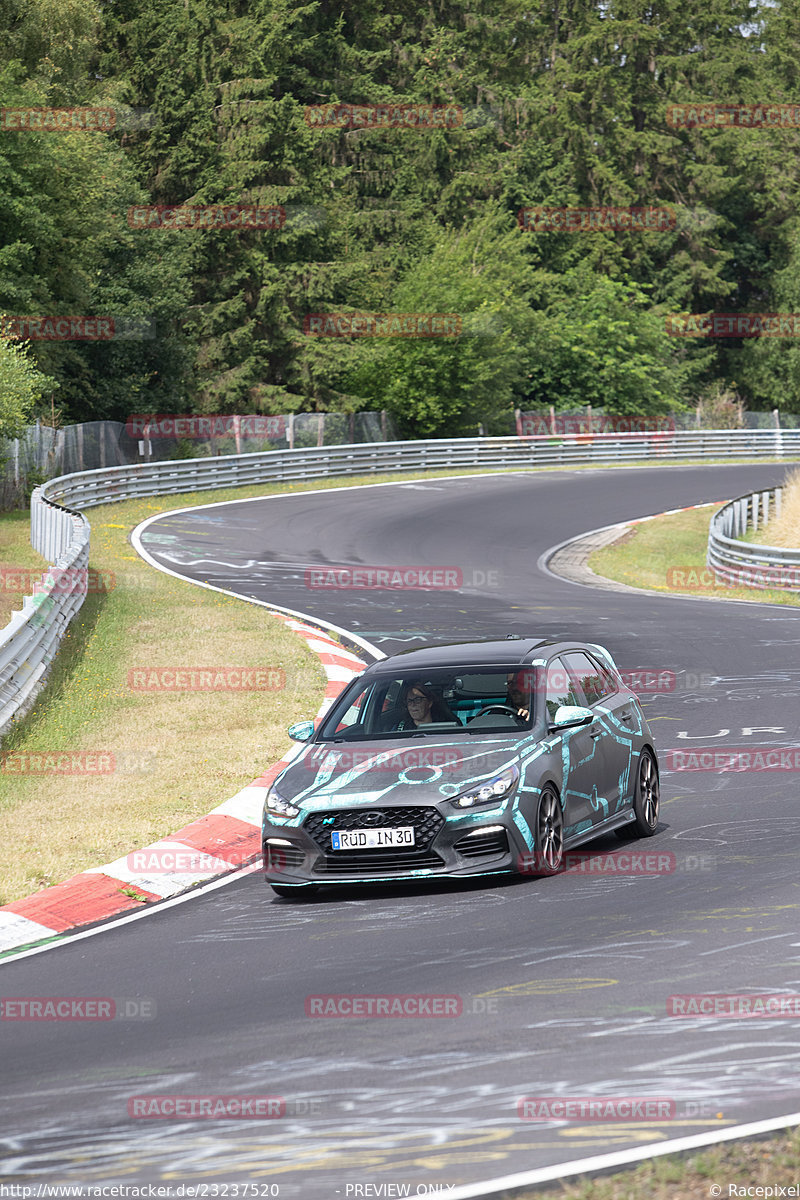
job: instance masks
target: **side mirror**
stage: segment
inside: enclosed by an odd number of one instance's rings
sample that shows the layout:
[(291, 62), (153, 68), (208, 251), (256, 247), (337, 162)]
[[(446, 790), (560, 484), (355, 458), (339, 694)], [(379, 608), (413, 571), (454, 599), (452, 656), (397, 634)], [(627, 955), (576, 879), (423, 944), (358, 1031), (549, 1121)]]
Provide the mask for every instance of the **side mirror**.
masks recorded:
[(591, 723), (594, 719), (594, 714), (590, 709), (580, 706), (562, 706), (557, 709), (553, 719), (548, 726), (548, 730), (552, 733), (567, 729), (580, 727)]
[(299, 742), (308, 742), (315, 732), (315, 724), (313, 720), (304, 720), (288, 726), (287, 733), (292, 739)]

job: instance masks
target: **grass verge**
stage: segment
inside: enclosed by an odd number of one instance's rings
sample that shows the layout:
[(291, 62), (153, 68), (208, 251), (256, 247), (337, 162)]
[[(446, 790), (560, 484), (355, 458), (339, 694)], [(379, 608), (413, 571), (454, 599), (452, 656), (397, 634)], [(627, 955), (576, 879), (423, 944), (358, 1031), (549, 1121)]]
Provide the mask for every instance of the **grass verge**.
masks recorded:
[(48, 566), (47, 561), (32, 548), (30, 542), (30, 512), (25, 509), (3, 514), (0, 520), (0, 629), (10, 621), (13, 611), (21, 609), (23, 596), (31, 594), (33, 583)]
[[(779, 1188), (797, 1188), (800, 1183), (800, 1129), (796, 1129), (764, 1139), (729, 1143), (689, 1156), (667, 1156), (648, 1161), (632, 1170), (556, 1186), (563, 1200), (653, 1200), (704, 1200), (709, 1197), (750, 1196), (780, 1196)], [(539, 1190), (518, 1194), (518, 1200), (532, 1200), (543, 1193)], [(738, 1189), (775, 1188), (773, 1192)], [(799, 1194), (796, 1190), (782, 1193), (789, 1196)]]
[(743, 587), (727, 587), (718, 582), (706, 565), (709, 520), (721, 504), (655, 518), (635, 526), (618, 541), (591, 554), (588, 560), (589, 567), (598, 575), (636, 587), (667, 593), (675, 593), (714, 599), (738, 599), (795, 606), (800, 605), (800, 596), (776, 588), (758, 589)]

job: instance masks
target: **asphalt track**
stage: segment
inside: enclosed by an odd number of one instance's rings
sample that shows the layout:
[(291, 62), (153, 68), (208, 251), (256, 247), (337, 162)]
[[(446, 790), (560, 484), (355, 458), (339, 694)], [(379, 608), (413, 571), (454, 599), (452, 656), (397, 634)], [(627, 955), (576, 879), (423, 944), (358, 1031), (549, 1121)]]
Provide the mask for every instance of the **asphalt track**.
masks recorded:
[[(563, 874), (552, 879), (348, 889), (301, 906), (275, 899), (254, 874), (145, 917), (2, 966), (2, 996), (104, 996), (147, 999), (155, 1006), (152, 1019), (104, 1022), (1, 1022), (4, 1180), (96, 1184), (255, 1184), (249, 1195), (315, 1198), (443, 1192), (450, 1186), (792, 1112), (799, 1106), (800, 1020), (667, 1017), (667, 998), (674, 994), (800, 992), (800, 834), (797, 776), (786, 772), (663, 773), (661, 829), (645, 848), (674, 854), (676, 870), (654, 876)], [(800, 613), (793, 609), (595, 591), (537, 571), (539, 554), (567, 538), (616, 521), (734, 495), (782, 480), (786, 467), (765, 465), (495, 475), (286, 496), (164, 516), (148, 528), (143, 544), (163, 566), (198, 580), (323, 618), (356, 632), (386, 652), (424, 640), (452, 640), (518, 632), (601, 641), (624, 667), (676, 672), (676, 689), (644, 700), (661, 754), (666, 748), (798, 746)], [(450, 566), (464, 572), (460, 591), (339, 591), (305, 587), (306, 569), (321, 564)], [(316, 1019), (305, 1016), (306, 996), (357, 993), (458, 995), (464, 1011), (457, 1019)], [(278, 1120), (147, 1120), (127, 1116), (131, 1097), (150, 1095), (280, 1095), (286, 1114)], [(668, 1120), (523, 1122), (516, 1101), (524, 1097), (656, 1097), (672, 1103)], [(619, 850), (614, 837), (596, 847)]]

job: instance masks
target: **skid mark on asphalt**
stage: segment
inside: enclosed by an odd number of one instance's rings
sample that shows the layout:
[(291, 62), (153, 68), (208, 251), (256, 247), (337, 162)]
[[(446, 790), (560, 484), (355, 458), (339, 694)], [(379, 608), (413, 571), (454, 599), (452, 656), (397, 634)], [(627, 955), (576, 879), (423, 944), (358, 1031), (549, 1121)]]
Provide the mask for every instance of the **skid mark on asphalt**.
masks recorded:
[[(541, 1129), (521, 1130), (517, 1124), (486, 1128), (440, 1128), (436, 1130), (373, 1130), (346, 1125), (319, 1132), (301, 1124), (282, 1130), (282, 1138), (268, 1139), (262, 1134), (243, 1135), (232, 1121), (224, 1131), (201, 1132), (184, 1122), (173, 1129), (140, 1133), (134, 1144), (129, 1133), (119, 1128), (101, 1136), (86, 1129), (83, 1141), (64, 1146), (58, 1135), (42, 1135), (38, 1154), (26, 1154), (25, 1139), (14, 1147), (6, 1165), (10, 1178), (23, 1179), (57, 1175), (61, 1179), (79, 1178), (87, 1183), (141, 1179), (163, 1183), (224, 1179), (281, 1180), (281, 1195), (330, 1195), (334, 1187), (353, 1181), (353, 1172), (405, 1172), (431, 1189), (430, 1172), (443, 1172), (442, 1183), (467, 1182), (462, 1168), (471, 1164), (499, 1164), (534, 1150), (549, 1152), (554, 1162), (564, 1153), (564, 1139), (571, 1150), (596, 1147), (601, 1132), (587, 1126), (554, 1130), (552, 1138), (543, 1137)], [(694, 1127), (709, 1128), (710, 1121), (687, 1120), (679, 1122), (604, 1125), (606, 1144), (623, 1145), (663, 1140)], [(324, 1179), (310, 1177), (312, 1171), (329, 1173)], [(293, 1186), (293, 1176), (303, 1180)], [(364, 1174), (354, 1178), (363, 1184)]]

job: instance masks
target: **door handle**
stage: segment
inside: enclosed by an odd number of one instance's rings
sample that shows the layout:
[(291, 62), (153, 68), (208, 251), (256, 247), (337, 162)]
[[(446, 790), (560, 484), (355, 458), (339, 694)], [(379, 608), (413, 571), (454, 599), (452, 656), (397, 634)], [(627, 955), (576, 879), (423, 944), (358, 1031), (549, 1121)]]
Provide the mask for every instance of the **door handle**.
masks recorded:
[(594, 730), (590, 730), (590, 737), (594, 740), (601, 738), (604, 734), (604, 730), (601, 728)]

